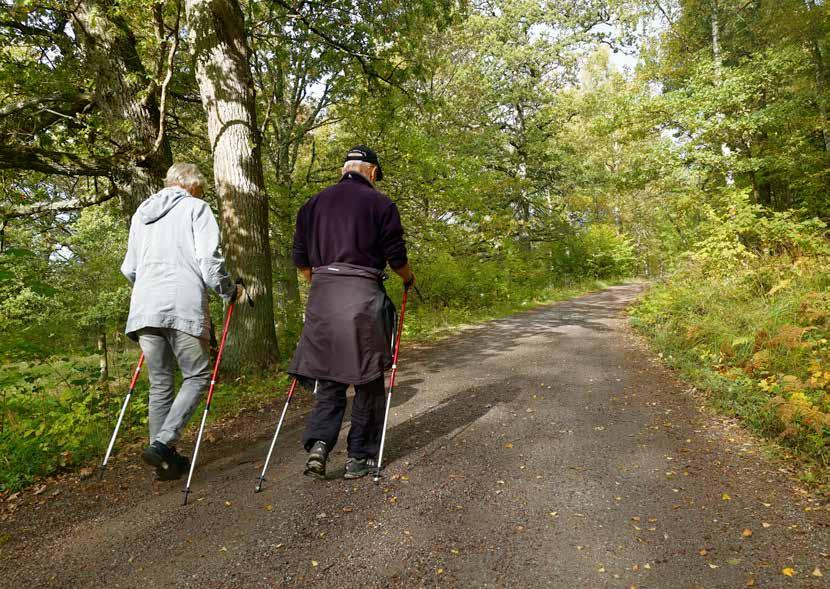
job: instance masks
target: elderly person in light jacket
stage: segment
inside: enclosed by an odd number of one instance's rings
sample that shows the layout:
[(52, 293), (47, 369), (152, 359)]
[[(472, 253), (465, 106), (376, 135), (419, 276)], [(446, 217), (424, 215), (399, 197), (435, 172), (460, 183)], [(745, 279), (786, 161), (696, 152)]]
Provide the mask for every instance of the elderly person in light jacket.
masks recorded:
[[(209, 383), (211, 373), (209, 356), (210, 326), (208, 291), (212, 290), (227, 301), (235, 299), (242, 289), (234, 284), (225, 269), (219, 246), (219, 228), (208, 204), (202, 200), (205, 179), (194, 164), (176, 163), (168, 170), (164, 189), (143, 202), (132, 217), (128, 247), (121, 271), (133, 285), (129, 315), (126, 328), (127, 335), (138, 342), (145, 356), (150, 378), (149, 409), (149, 445), (143, 450), (143, 460), (155, 468), (158, 480), (179, 479), (189, 469), (189, 460), (175, 451), (175, 445)], [(183, 379), (178, 394), (173, 396), (175, 361), (182, 373)]]

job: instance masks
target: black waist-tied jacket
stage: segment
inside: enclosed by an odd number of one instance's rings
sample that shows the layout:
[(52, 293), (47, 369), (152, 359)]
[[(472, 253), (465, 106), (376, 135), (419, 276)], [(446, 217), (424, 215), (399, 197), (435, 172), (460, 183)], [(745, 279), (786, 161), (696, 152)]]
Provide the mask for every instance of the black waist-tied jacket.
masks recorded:
[(391, 346), (395, 329), (395, 308), (383, 286), (383, 270), (388, 262), (392, 268), (400, 268), (408, 262), (399, 214), (396, 205), (359, 174), (345, 174), (340, 182), (311, 198), (299, 211), (294, 239), (293, 257), (296, 267), (312, 267), (312, 281), (302, 335), (287, 372), (304, 380), (320, 379), (349, 384), (365, 384), (382, 376), (392, 365)]

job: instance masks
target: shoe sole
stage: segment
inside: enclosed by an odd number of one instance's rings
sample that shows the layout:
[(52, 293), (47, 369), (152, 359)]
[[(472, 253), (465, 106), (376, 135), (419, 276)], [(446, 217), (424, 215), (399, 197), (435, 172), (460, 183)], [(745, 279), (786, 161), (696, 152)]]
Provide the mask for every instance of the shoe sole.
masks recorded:
[(344, 479), (351, 480), (362, 478), (370, 474), (371, 470), (366, 470), (368, 471), (357, 473), (345, 473), (343, 477)]

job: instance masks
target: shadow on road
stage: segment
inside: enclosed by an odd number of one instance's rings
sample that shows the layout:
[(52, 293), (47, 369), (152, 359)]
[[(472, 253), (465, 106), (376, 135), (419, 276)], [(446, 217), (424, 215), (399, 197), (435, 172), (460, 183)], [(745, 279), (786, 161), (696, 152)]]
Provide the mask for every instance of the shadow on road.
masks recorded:
[(487, 413), (498, 404), (504, 404), (512, 402), (520, 392), (520, 385), (503, 380), (482, 386), (469, 388), (459, 392), (429, 410), (390, 429), (387, 435), (387, 447), (384, 462), (388, 464), (404, 457), (457, 430), (463, 430)]

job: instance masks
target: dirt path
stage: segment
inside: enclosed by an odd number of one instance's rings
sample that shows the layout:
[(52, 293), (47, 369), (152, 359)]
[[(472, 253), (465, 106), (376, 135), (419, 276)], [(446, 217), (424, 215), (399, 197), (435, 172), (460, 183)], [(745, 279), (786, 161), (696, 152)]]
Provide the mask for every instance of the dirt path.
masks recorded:
[[(190, 506), (180, 507), (180, 483), (153, 484), (144, 469), (127, 457), (117, 460), (104, 483), (68, 479), (51, 485), (37, 496), (29, 493), (15, 511), (3, 508), (0, 584), (5, 587), (349, 587), (622, 587), (627, 588), (826, 587), (830, 578), (830, 513), (797, 487), (786, 470), (764, 458), (754, 440), (729, 421), (709, 414), (630, 334), (622, 311), (639, 290), (629, 284), (470, 329), (436, 344), (404, 352), (390, 425), (386, 479), (377, 487), (369, 479), (314, 481), (301, 476), (304, 457), (299, 445), (304, 407), (294, 408), (264, 492), (252, 493), (279, 410), (246, 415), (203, 449)], [(337, 453), (329, 469), (340, 476), (345, 454)]]

